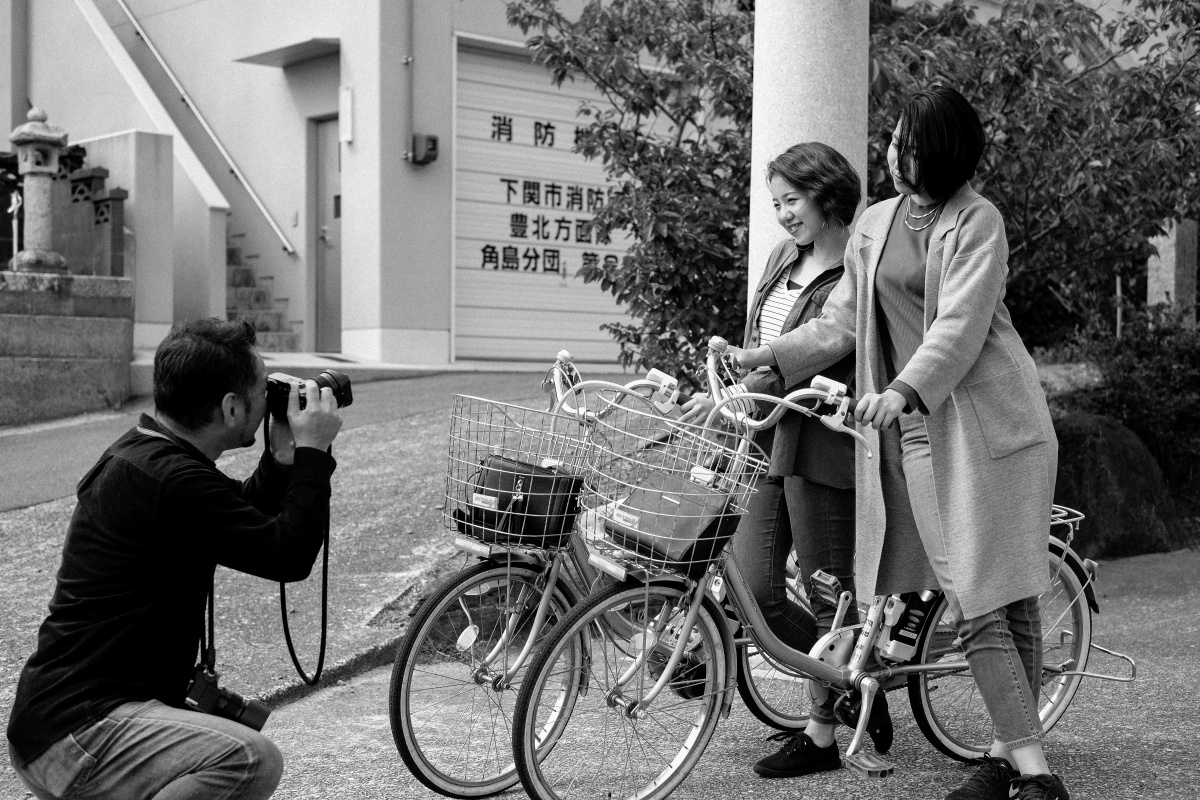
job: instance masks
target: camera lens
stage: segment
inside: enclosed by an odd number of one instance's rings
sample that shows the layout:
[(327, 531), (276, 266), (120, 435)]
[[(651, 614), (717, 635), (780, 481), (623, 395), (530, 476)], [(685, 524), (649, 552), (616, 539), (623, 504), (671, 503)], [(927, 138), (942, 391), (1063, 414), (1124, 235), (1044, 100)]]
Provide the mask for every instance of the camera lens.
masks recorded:
[(350, 378), (343, 373), (333, 370), (324, 370), (314, 379), (319, 387), (326, 387), (331, 388), (339, 408), (343, 408), (352, 404), (353, 398)]
[[(299, 400), (302, 410), (306, 405), (306, 395), (302, 379), (282, 373), (273, 373), (267, 377), (268, 387), (268, 409), (271, 414), (279, 419), (286, 419), (289, 396), (293, 383), (298, 386), (300, 394)], [(318, 386), (331, 388), (339, 409), (353, 404), (353, 397), (350, 378), (343, 373), (333, 370), (325, 370), (314, 379)]]

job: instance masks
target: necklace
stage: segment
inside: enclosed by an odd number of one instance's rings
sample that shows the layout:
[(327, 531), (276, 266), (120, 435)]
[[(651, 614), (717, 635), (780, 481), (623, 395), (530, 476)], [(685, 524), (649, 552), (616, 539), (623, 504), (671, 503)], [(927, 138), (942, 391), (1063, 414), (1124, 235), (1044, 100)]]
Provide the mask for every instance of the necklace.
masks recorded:
[[(945, 202), (939, 203), (927, 212), (923, 214), (914, 214), (911, 210), (912, 203), (910, 195), (906, 200), (906, 212), (904, 220), (905, 225), (912, 231), (917, 232), (924, 230), (932, 225), (937, 219), (935, 213), (940, 210)], [(909, 217), (916, 219), (923, 219), (930, 216), (929, 221), (918, 227), (912, 225), (909, 221)]]

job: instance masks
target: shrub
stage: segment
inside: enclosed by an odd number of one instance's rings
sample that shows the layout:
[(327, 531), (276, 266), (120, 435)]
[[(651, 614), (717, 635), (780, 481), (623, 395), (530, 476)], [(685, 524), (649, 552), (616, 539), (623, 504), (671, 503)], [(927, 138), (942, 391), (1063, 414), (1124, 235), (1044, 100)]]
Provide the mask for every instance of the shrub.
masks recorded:
[(1110, 331), (1093, 324), (1074, 337), (1080, 353), (1099, 367), (1105, 377), (1101, 386), (1058, 399), (1068, 409), (1099, 413), (1114, 417), (1140, 437), (1157, 460), (1183, 516), (1200, 516), (1200, 385), (1200, 332), (1186, 324), (1181, 314), (1163, 305), (1129, 312), (1129, 320), (1119, 339)]

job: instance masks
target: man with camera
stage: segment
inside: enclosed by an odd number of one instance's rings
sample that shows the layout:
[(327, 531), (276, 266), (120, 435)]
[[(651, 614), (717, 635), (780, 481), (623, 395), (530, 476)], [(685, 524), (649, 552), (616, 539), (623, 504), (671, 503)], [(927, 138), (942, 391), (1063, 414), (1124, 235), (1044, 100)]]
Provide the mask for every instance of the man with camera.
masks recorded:
[[(328, 451), (342, 424), (335, 391), (310, 381), (291, 387), (285, 414), (270, 414), (268, 444), (252, 477), (241, 483), (222, 474), (213, 463), (224, 451), (251, 445), (268, 409), (268, 381), (251, 322), (210, 319), (178, 324), (158, 348), (154, 362), (155, 416), (142, 415), (137, 426), (113, 443), (78, 484), (78, 502), (67, 533), (50, 612), (39, 631), (37, 648), (21, 674), (8, 730), (10, 758), (18, 775), (37, 798), (268, 798), (282, 775), (282, 757), (276, 747), (228, 705), (196, 704), (202, 675), (216, 683), (203, 658), (197, 663), (215, 567), (219, 564), (276, 582), (306, 579), (322, 545), (329, 518), (330, 478), (336, 464)], [(223, 690), (221, 700), (241, 699)]]

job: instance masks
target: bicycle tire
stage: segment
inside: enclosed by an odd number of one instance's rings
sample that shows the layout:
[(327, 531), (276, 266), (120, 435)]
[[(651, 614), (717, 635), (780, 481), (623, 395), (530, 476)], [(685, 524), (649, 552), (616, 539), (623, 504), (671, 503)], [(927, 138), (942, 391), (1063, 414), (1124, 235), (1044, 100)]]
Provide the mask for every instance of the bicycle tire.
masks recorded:
[[(477, 563), (452, 577), (418, 608), (399, 646), (392, 673), (389, 695), (389, 717), (394, 741), (407, 768), (425, 786), (448, 797), (473, 798), (494, 794), (516, 785), (518, 778), (511, 756), (511, 700), (515, 698), (516, 686), (497, 692), (488, 680), (476, 681), (473, 674), (484, 656), (495, 646), (506, 626), (505, 610), (520, 615), (513, 619), (514, 639), (499, 653), (499, 672), (521, 651), (542, 592), (534, 584), (543, 571), (539, 565), (490, 561)], [(554, 588), (551, 610), (541, 635), (546, 636), (577, 600), (573, 589), (561, 579)], [(478, 638), (463, 648), (468, 616), (478, 627)]]
[[(701, 757), (717, 726), (726, 677), (725, 640), (729, 630), (716, 620), (719, 609), (706, 600), (689, 637), (688, 661), (678, 667), (672, 681), (638, 719), (627, 716), (625, 703), (638, 702), (656, 680), (673, 640), (670, 633), (684, 615), (676, 610), (686, 591), (680, 584), (622, 585), (607, 588), (587, 598), (557, 627), (538, 652), (518, 693), (513, 738), (514, 754), (522, 784), (531, 797), (544, 800), (604, 797), (655, 800), (666, 797), (684, 780)], [(667, 608), (665, 628), (625, 638), (615, 634), (606, 619), (640, 619), (652, 622)], [(658, 645), (641, 666), (621, 689), (615, 686), (617, 677), (635, 663), (630, 654), (639, 651), (647, 641)]]
[(809, 719), (808, 710), (810, 702), (806, 679), (795, 670), (779, 663), (762, 652), (757, 645), (752, 642), (737, 647), (737, 683), (739, 694), (750, 713), (761, 722), (780, 731), (799, 731), (805, 728)]
[[(961, 664), (960, 668), (941, 673), (922, 673), (910, 675), (908, 679), (909, 700), (918, 727), (935, 748), (954, 759), (968, 761), (979, 758), (990, 749), (994, 739), (994, 727), (959, 647), (955, 642), (957, 635), (947, 600), (943, 595), (929, 616), (920, 638), (914, 662), (923, 664), (943, 660)], [(1060, 556), (1052, 551), (1049, 555), (1052, 580), (1050, 589), (1038, 598), (1042, 618), (1043, 676), (1039, 699), (1039, 711), (1044, 731), (1048, 732), (1062, 717), (1078, 689), (1082, 676), (1057, 674), (1065, 670), (1085, 670), (1092, 636), (1091, 614), (1083, 586), (1075, 572)]]
[[(806, 680), (800, 671), (779, 662), (763, 652), (756, 642), (752, 640), (737, 647), (737, 684), (740, 697), (751, 714), (766, 725), (780, 731), (799, 731), (805, 728), (809, 719), (808, 709), (811, 703)], [(790, 553), (784, 570), (787, 598), (811, 615), (811, 607), (799, 578), (794, 548)], [(747, 637), (748, 631), (743, 631), (737, 638)]]

